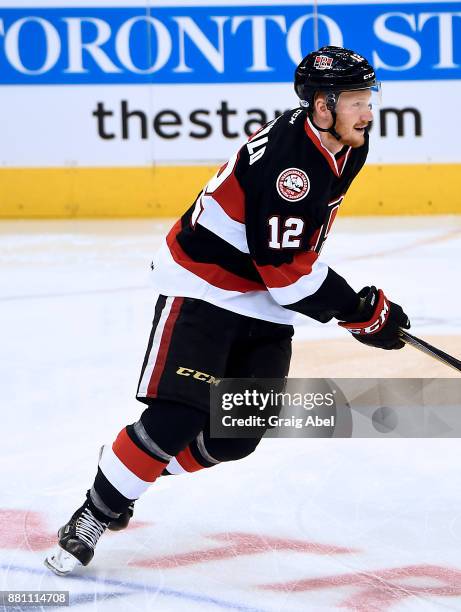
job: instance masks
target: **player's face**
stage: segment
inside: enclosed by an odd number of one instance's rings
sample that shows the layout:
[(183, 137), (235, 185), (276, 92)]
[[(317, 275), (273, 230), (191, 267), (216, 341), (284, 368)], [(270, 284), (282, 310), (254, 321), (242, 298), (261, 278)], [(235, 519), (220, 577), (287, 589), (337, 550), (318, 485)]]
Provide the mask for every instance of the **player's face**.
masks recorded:
[(373, 118), (371, 107), (371, 90), (364, 90), (360, 91), (341, 92), (336, 107), (337, 118), (336, 123), (336, 130), (341, 136), (341, 143), (353, 147), (361, 147), (364, 143), (364, 138), (365, 130)]

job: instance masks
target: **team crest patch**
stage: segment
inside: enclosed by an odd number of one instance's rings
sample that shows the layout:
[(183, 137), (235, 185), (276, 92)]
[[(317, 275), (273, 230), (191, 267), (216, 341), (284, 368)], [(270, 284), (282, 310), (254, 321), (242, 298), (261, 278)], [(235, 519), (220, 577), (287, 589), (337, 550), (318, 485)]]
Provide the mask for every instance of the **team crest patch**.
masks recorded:
[(302, 200), (309, 193), (310, 187), (310, 180), (305, 172), (296, 168), (288, 168), (280, 173), (276, 183), (278, 193), (284, 200), (291, 202)]
[(331, 67), (333, 63), (333, 58), (328, 56), (320, 55), (318, 56), (316, 56), (314, 63), (314, 67), (315, 69), (324, 70), (331, 68)]

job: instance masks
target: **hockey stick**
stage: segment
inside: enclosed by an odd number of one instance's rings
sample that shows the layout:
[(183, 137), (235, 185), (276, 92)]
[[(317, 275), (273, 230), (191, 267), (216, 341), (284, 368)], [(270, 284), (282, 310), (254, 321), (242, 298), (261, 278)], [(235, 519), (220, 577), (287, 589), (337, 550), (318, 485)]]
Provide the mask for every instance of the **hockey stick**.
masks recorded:
[(400, 335), (403, 341), (408, 344), (456, 370), (461, 373), (461, 361), (439, 349), (426, 342), (425, 341), (410, 334), (401, 328)]

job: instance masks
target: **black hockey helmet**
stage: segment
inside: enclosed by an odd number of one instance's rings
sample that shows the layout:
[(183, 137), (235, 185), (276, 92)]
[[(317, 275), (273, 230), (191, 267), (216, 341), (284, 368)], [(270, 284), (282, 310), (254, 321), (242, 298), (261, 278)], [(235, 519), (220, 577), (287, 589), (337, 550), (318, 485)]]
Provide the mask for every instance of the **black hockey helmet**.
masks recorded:
[(332, 127), (325, 131), (330, 131), (336, 138), (340, 138), (334, 128), (336, 121), (336, 104), (340, 93), (346, 91), (352, 91), (368, 89), (373, 90), (379, 90), (380, 84), (376, 78), (375, 72), (371, 64), (362, 56), (349, 49), (333, 46), (325, 46), (316, 51), (309, 54), (303, 59), (296, 69), (295, 74), (294, 87), (302, 106), (306, 107), (312, 117), (314, 97), (317, 92), (322, 92), (326, 94), (327, 107), (332, 113), (334, 121)]
[(377, 85), (374, 69), (365, 58), (351, 50), (333, 46), (325, 46), (316, 51), (309, 54), (303, 59), (296, 69), (294, 86), (297, 94), (301, 101), (306, 103), (305, 106), (312, 106), (313, 98), (316, 92), (321, 91), (326, 93), (330, 92), (339, 93), (343, 91), (370, 89)]

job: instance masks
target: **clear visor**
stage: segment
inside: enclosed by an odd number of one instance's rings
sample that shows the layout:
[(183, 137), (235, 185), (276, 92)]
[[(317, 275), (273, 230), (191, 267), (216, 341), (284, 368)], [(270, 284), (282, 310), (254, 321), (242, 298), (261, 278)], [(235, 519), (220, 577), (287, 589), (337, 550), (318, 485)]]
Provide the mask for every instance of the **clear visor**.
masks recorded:
[(375, 110), (380, 107), (382, 103), (381, 85), (378, 81), (374, 86), (362, 89), (344, 91), (339, 95), (336, 106), (336, 110), (338, 113), (357, 114), (359, 115), (366, 114)]
[(377, 81), (375, 85), (370, 88), (371, 94), (371, 98), (370, 103), (372, 104), (372, 108), (378, 108), (382, 106), (382, 89), (381, 82)]

